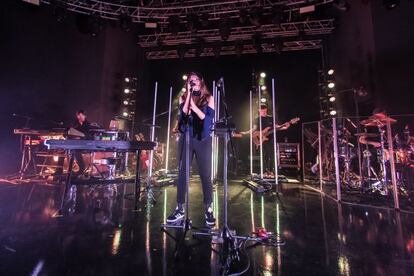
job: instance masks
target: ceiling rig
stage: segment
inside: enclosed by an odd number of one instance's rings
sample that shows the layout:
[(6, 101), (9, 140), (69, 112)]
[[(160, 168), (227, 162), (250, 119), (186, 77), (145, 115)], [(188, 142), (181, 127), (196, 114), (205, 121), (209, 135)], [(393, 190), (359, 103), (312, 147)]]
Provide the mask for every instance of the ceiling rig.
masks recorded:
[(327, 16), (326, 11), (336, 0), (228, 0), (218, 1), (194, 0), (187, 1), (179, 0), (162, 1), (128, 0), (107, 1), (85, 0), (40, 0), (44, 3), (60, 7), (66, 10), (82, 14), (90, 15), (96, 18), (119, 21), (121, 27), (130, 24), (139, 23), (141, 27), (138, 36), (138, 43), (143, 49), (148, 59), (159, 59), (229, 55), (236, 54), (263, 53), (315, 49), (321, 48), (324, 37), (332, 33), (334, 29), (334, 19)]

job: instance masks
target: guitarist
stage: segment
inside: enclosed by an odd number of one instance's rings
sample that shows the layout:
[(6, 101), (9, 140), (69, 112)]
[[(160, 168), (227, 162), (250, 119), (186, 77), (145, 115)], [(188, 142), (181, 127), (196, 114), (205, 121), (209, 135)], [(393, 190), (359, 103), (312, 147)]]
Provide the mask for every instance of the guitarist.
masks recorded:
[[(267, 136), (268, 140), (263, 140), (263, 151), (264, 171), (267, 177), (274, 176), (274, 163), (273, 150), (274, 152), (273, 143), (273, 132)], [(256, 118), (252, 131), (260, 131), (260, 119), (262, 124), (262, 130), (268, 127), (273, 128), (273, 117), (268, 114), (268, 108), (266, 103), (261, 103), (259, 111), (259, 117)], [(281, 125), (276, 124), (276, 130), (284, 130), (288, 129), (292, 123), (288, 122)], [(246, 131), (240, 133), (244, 135), (249, 134), (250, 130)], [(259, 149), (260, 151), (260, 147), (256, 147), (257, 153)]]

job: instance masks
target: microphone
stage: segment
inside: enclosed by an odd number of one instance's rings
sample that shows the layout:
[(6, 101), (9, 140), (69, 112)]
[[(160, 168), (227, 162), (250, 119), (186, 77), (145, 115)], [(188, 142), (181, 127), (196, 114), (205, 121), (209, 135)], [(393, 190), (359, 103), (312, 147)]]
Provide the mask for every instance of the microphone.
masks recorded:
[(190, 80), (189, 85), (190, 83), (190, 87), (191, 87), (195, 86), (195, 82), (192, 80)]

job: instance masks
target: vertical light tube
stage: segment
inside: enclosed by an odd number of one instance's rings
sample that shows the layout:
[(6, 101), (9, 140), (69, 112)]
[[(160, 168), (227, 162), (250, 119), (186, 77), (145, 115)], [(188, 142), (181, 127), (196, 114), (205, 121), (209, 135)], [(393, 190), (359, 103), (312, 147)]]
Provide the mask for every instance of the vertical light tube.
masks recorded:
[[(399, 197), (397, 184), (396, 180), (395, 161), (394, 154), (393, 143), (388, 143), (388, 147), (391, 171), (391, 178), (393, 190), (394, 205), (395, 209), (400, 209), (399, 204)], [(391, 126), (389, 120), (387, 123), (387, 140), (389, 141), (393, 141), (393, 137), (391, 131), (392, 131)]]
[[(215, 134), (213, 133), (212, 141), (212, 145), (211, 149), (212, 153), (211, 158), (211, 180), (213, 184), (215, 177), (215, 138)], [(215, 81), (213, 81), (213, 92), (214, 108), (214, 112), (213, 125), (216, 121), (216, 115), (215, 117), (216, 111), (216, 94)]]
[(253, 101), (252, 92), (250, 89), (250, 112), (249, 116), (250, 124), (250, 129), (249, 133), (250, 137), (250, 176), (253, 177), (253, 135)]
[(259, 84), (259, 90), (258, 105), (259, 115), (258, 113), (259, 123), (259, 133), (260, 151), (260, 178), (263, 179), (263, 146), (262, 127), (262, 122), (260, 114), (260, 109), (262, 93), (261, 92), (261, 87)]
[(319, 174), (320, 190), (322, 193), (323, 185), (323, 174), (322, 167), (323, 169), (322, 162), (322, 147), (321, 130), (321, 121), (318, 121), (318, 155), (319, 169)]
[(171, 122), (172, 101), (172, 87), (170, 87), (169, 102), (168, 120), (167, 135), (166, 153), (165, 158), (166, 158), (165, 165), (165, 173), (168, 174), (169, 157), (170, 143)]
[[(158, 82), (155, 82), (154, 95), (153, 115), (151, 130), (151, 141), (154, 141), (155, 139), (155, 130), (156, 116), (157, 96), (158, 86)], [(153, 164), (153, 156), (154, 152), (152, 149), (150, 152), (150, 156), (148, 172), (148, 180), (147, 185), (150, 186), (152, 174)]]
[(305, 179), (305, 159), (304, 142), (304, 126), (306, 125), (302, 124), (302, 142), (301, 144), (302, 148), (301, 152), (302, 156), (302, 180), (304, 183)]
[(278, 185), (278, 171), (277, 152), (277, 132), (276, 125), (277, 123), (276, 118), (275, 91), (275, 82), (273, 77), (272, 79), (272, 105), (273, 111), (272, 109), (273, 121), (273, 127), (274, 133), (273, 137), (274, 149), (274, 160), (275, 180), (275, 185)]
[[(217, 177), (218, 167), (218, 151), (219, 139), (217, 135), (215, 138), (216, 139), (215, 146), (215, 174)], [(220, 94), (220, 90), (217, 89), (217, 86), (216, 89), (217, 106), (216, 121), (220, 120), (220, 105), (221, 99)]]
[(338, 144), (337, 130), (336, 123), (336, 118), (332, 118), (332, 122), (333, 126), (332, 125), (333, 137), (333, 145), (335, 164), (335, 175), (337, 190), (337, 200), (340, 201), (341, 201), (341, 190), (340, 183), (339, 164)]

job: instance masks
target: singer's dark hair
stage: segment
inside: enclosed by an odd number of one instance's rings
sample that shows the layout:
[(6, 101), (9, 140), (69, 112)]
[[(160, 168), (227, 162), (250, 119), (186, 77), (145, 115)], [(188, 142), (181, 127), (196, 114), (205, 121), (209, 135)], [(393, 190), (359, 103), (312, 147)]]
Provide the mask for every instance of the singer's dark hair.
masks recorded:
[[(191, 76), (196, 76), (200, 81), (200, 90), (201, 94), (200, 97), (192, 97), (195, 102), (197, 106), (201, 106), (207, 103), (209, 98), (211, 94), (206, 85), (202, 76), (202, 75), (197, 72), (190, 72), (190, 73), (186, 75), (188, 76), (186, 81), (185, 82), (184, 87), (187, 88), (190, 81)], [(187, 92), (183, 92), (181, 98), (182, 101), (184, 102), (186, 99)]]
[(86, 114), (85, 110), (81, 109), (80, 109), (76, 111), (76, 115), (82, 114), (86, 115)]

